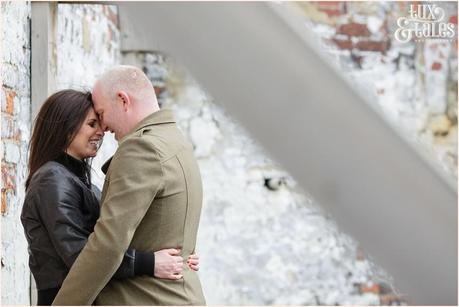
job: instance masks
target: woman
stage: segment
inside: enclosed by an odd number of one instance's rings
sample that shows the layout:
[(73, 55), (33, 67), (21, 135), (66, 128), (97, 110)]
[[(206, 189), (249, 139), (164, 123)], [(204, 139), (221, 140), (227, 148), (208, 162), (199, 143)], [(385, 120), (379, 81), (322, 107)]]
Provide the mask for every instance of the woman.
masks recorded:
[[(35, 124), (30, 144), (29, 173), (26, 183), (26, 195), (21, 215), (21, 219), (29, 246), (29, 266), (37, 284), (38, 296), (38, 305), (51, 305), (70, 268), (87, 241), (99, 216), (100, 191), (91, 183), (90, 166), (90, 159), (95, 156), (103, 138), (104, 133), (92, 106), (91, 94), (72, 90), (63, 90), (54, 94), (47, 99), (39, 111)], [(179, 250), (170, 249), (147, 253), (129, 249), (125, 254), (121, 264), (113, 278), (122, 279), (145, 274), (159, 278), (180, 279), (184, 260), (179, 255)], [(198, 270), (199, 261), (197, 256), (193, 255), (186, 261), (191, 269)]]

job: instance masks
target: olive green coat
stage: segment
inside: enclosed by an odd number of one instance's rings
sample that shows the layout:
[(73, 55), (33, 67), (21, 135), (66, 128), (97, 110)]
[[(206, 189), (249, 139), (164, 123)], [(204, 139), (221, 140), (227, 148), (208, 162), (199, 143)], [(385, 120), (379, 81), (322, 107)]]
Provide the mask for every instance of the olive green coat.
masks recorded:
[(204, 305), (205, 301), (197, 273), (184, 264), (183, 279), (177, 281), (141, 276), (119, 281), (110, 279), (121, 263), (124, 253), (129, 247), (143, 251), (155, 251), (165, 248), (181, 247), (184, 260), (194, 251), (202, 203), (202, 184), (200, 174), (191, 144), (187, 142), (175, 124), (171, 110), (160, 110), (143, 119), (132, 132), (121, 140), (118, 148), (109, 165), (102, 193), (100, 217), (86, 245), (72, 267), (52, 305), (90, 305), (94, 303), (98, 305)]

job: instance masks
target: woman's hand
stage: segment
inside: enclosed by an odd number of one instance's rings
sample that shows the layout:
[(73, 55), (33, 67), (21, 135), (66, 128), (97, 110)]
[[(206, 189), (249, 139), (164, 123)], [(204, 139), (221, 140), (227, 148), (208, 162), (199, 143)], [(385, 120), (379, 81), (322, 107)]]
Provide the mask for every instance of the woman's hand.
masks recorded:
[(154, 272), (154, 276), (158, 278), (176, 280), (180, 279), (184, 276), (182, 275), (183, 267), (183, 258), (179, 255), (181, 251), (180, 249), (165, 249), (158, 251), (154, 252), (155, 258)]
[(199, 256), (195, 254), (191, 254), (188, 258), (187, 263), (190, 268), (195, 271), (198, 271), (199, 269)]

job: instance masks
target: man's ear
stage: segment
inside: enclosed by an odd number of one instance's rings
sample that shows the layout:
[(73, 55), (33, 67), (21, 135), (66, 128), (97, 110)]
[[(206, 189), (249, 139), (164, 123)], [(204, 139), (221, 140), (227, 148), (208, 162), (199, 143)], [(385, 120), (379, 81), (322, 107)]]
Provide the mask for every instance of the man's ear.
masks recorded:
[(120, 91), (116, 93), (119, 99), (122, 104), (122, 107), (125, 112), (127, 112), (130, 107), (132, 102), (128, 94), (124, 91)]

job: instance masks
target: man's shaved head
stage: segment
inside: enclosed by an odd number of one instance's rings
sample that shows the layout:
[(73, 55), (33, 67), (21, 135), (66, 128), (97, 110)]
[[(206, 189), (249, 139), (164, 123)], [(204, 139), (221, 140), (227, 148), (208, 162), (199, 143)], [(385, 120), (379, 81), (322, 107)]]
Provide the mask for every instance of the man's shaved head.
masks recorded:
[(132, 129), (145, 117), (159, 110), (159, 108), (154, 89), (149, 79), (139, 68), (132, 66), (120, 65), (104, 73), (98, 80), (93, 88), (92, 97), (94, 109), (98, 116), (104, 129), (111, 131), (115, 134), (115, 138), (119, 140), (125, 136)]
[(151, 102), (151, 100), (157, 101), (156, 100), (154, 89), (150, 81), (143, 71), (136, 67), (125, 65), (119, 65), (103, 74), (98, 80), (94, 88), (96, 90), (109, 99), (114, 99), (118, 91), (124, 91), (127, 93), (138, 102)]

